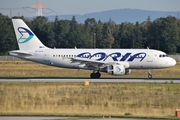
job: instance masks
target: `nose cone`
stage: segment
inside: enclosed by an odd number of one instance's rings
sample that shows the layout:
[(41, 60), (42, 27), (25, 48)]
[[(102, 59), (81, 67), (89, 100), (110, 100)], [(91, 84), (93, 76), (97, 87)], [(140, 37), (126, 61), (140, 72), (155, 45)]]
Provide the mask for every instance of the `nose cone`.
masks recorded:
[(171, 66), (175, 66), (176, 64), (176, 59), (175, 61), (172, 57), (171, 59), (171, 63), (170, 61)]

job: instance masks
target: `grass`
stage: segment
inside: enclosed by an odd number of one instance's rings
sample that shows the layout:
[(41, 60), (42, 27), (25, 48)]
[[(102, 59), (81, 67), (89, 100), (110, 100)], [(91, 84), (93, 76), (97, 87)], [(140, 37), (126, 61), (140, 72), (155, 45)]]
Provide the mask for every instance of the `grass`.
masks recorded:
[[(180, 84), (166, 83), (163, 84), (153, 83), (90, 83), (90, 86), (84, 86), (83, 83), (36, 83), (30, 82), (24, 83), (20, 83), (0, 83), (0, 115), (62, 115), (85, 116), (124, 116), (131, 117), (136, 116), (145, 117), (154, 117), (167, 118), (171, 117), (175, 118), (175, 110), (180, 107)], [(0, 61), (0, 76), (3, 77), (71, 77), (89, 77), (90, 71), (82, 70), (66, 69), (48, 66), (40, 64), (22, 60), (16, 61), (12, 61)], [(180, 78), (180, 62), (177, 62), (177, 65), (171, 68), (164, 69), (152, 70), (153, 77), (160, 78)], [(132, 70), (132, 73), (130, 75), (122, 76), (110, 76), (105, 73), (102, 73), (102, 77), (120, 78), (124, 77), (128, 78), (147, 78), (147, 70)]]
[[(21, 60), (17, 61), (10, 60), (6, 61), (1, 60), (3, 61), (0, 61), (0, 76), (3, 77), (44, 77), (89, 77), (89, 76), (92, 71), (86, 70), (69, 69), (61, 68), (54, 67), (40, 64), (28, 61)], [(161, 69), (156, 69), (152, 70), (153, 77), (156, 78), (180, 78), (180, 62), (177, 62), (177, 65), (171, 68)], [(113, 76), (109, 75), (106, 73), (102, 73), (102, 79), (103, 77), (120, 78), (124, 78), (122, 77), (129, 78), (147, 78), (147, 70), (135, 70), (133, 69), (131, 74), (130, 75), (120, 76)]]
[(90, 86), (84, 86), (83, 83), (30, 83), (0, 83), (0, 114), (3, 115), (52, 115), (74, 115), (109, 116), (138, 116), (143, 117), (147, 116), (154, 117), (171, 117), (175, 116), (175, 111), (180, 103), (180, 84), (162, 84), (132, 83), (90, 83)]

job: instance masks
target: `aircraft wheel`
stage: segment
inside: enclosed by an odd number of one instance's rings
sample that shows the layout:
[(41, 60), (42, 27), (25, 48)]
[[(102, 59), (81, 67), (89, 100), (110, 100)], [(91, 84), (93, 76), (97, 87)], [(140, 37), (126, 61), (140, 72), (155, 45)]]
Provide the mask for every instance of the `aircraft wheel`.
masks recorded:
[(90, 78), (96, 78), (96, 73), (91, 73), (90, 76)]
[(148, 78), (151, 79), (152, 78), (152, 74), (148, 74)]
[(149, 67), (148, 72), (148, 78), (151, 79), (152, 78), (151, 69)]
[(98, 78), (102, 77), (101, 76), (101, 75), (98, 71), (96, 74), (97, 79)]
[(101, 74), (98, 72), (96, 73), (92, 73), (90, 74), (90, 78), (100, 78)]

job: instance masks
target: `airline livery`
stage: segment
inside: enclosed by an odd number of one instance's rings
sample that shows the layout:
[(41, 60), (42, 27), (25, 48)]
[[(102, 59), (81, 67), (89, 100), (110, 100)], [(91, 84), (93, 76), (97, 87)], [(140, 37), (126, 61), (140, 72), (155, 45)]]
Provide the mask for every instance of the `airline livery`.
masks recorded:
[(23, 59), (32, 61), (52, 66), (67, 68), (80, 69), (91, 70), (93, 71), (90, 75), (91, 78), (100, 78), (101, 76), (100, 72), (105, 72), (109, 74), (110, 75), (114, 75), (118, 76), (126, 75), (131, 73), (131, 69), (148, 69), (148, 78), (152, 78), (151, 69), (155, 69), (173, 67), (176, 63), (176, 61), (172, 58), (167, 56), (167, 54), (163, 52), (158, 50), (148, 49), (76, 49), (78, 48), (70, 49), (53, 49), (49, 48), (42, 44), (42, 43), (25, 23), (20, 19), (12, 19), (13, 24), (18, 44), (19, 48), (19, 50), (14, 50), (9, 52), (10, 55), (13, 56)]

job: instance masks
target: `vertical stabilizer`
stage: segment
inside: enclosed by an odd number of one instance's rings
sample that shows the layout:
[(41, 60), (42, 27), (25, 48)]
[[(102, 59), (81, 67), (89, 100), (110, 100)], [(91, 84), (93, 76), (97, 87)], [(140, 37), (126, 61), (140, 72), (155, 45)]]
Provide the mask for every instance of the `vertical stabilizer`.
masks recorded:
[(37, 49), (47, 49), (47, 47), (42, 44), (42, 43), (37, 37), (25, 23), (25, 22), (20, 19), (12, 19), (14, 29), (16, 37), (18, 44), (20, 50)]

